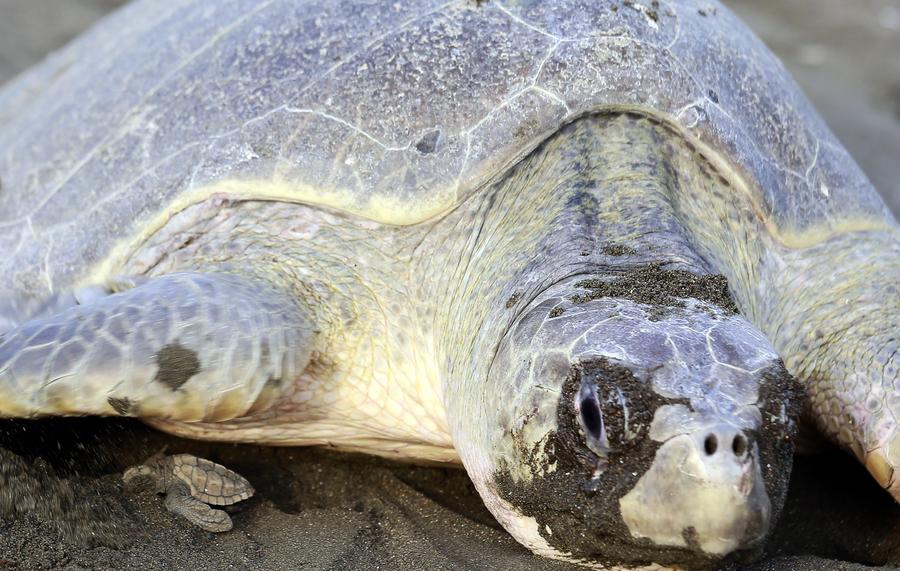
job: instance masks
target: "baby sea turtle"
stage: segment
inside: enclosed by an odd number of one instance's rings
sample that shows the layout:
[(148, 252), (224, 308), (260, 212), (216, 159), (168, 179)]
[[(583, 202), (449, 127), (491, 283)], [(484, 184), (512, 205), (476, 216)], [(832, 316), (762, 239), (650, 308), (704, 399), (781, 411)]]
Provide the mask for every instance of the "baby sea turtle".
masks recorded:
[(158, 453), (142, 464), (128, 469), (123, 475), (124, 484), (132, 486), (149, 483), (153, 491), (166, 495), (166, 507), (172, 512), (182, 516), (202, 529), (213, 532), (223, 532), (232, 529), (233, 524), (227, 513), (221, 510), (210, 508), (208, 504), (219, 506), (231, 505), (251, 497), (254, 491), (251, 485), (241, 476), (219, 464), (188, 454), (163, 455)]
[[(771, 54), (728, 10), (713, 1), (574, 0), (370, 2), (144, 1), (133, 3), (0, 91), (0, 370), (0, 416), (117, 415), (137, 417), (166, 432), (194, 438), (291, 446), (321, 444), (401, 459), (463, 464), (488, 508), (515, 538), (537, 554), (594, 566), (706, 568), (755, 556), (782, 507), (802, 400), (788, 371), (806, 387), (809, 415), (821, 431), (857, 456), (882, 486), (900, 499), (900, 372), (900, 228), (876, 192)], [(200, 505), (223, 493), (233, 500), (251, 493), (248, 483), (202, 459), (181, 455), (130, 470), (129, 477), (155, 474), (170, 509), (220, 530), (229, 527), (228, 515)], [(198, 479), (222, 474), (234, 489), (210, 494)]]

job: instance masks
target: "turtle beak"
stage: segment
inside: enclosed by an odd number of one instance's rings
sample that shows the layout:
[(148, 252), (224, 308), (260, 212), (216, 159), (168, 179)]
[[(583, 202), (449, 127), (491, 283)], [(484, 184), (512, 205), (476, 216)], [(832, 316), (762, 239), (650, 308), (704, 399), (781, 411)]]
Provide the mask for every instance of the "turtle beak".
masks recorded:
[(661, 546), (682, 547), (714, 557), (721, 557), (736, 550), (752, 547), (762, 541), (768, 531), (771, 513), (771, 505), (764, 486), (759, 464), (757, 448), (742, 431), (729, 424), (722, 423), (693, 433), (674, 436), (660, 446), (650, 467), (631, 491), (620, 499), (620, 509), (624, 521), (634, 538), (646, 538)]

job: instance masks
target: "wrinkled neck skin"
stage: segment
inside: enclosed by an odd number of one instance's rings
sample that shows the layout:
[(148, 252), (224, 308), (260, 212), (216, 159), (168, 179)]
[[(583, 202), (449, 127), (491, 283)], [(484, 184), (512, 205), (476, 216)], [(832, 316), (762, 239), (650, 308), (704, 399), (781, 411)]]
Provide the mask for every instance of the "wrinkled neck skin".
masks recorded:
[(458, 444), (483, 436), (481, 419), (489, 417), (495, 426), (496, 410), (507, 406), (502, 402), (515, 397), (487, 378), (503, 339), (527, 309), (547, 299), (562, 299), (586, 292), (573, 284), (581, 279), (618, 275), (653, 263), (669, 270), (687, 270), (700, 275), (717, 273), (696, 250), (673, 209), (670, 188), (679, 182), (666, 153), (654, 147), (666, 129), (643, 117), (614, 115), (585, 118), (569, 133), (552, 138), (492, 188), (465, 203), (436, 224), (417, 249), (431, 254), (418, 259), (417, 274), (425, 285), (420, 296), (436, 300), (441, 310), (435, 317), (438, 358), (445, 374), (444, 394)]
[[(571, 136), (554, 137), (481, 197), (468, 201), (439, 223), (419, 249), (436, 253), (421, 259), (418, 272), (431, 287), (422, 294), (438, 301), (442, 310), (437, 317), (438, 359), (445, 372), (444, 391), (455, 440), (461, 446), (484, 437), (483, 426), (497, 426), (496, 411), (515, 395), (487, 378), (502, 340), (527, 309), (553, 288), (558, 297), (585, 293), (583, 289), (574, 287), (573, 279), (613, 275), (656, 262), (667, 268), (690, 270), (700, 274), (712, 273), (705, 261), (690, 246), (670, 208), (658, 169), (664, 168), (662, 155), (652, 162), (615, 156), (607, 146), (620, 153), (629, 144), (628, 125), (617, 125), (608, 130), (622, 140), (600, 144), (601, 126), (590, 123), (591, 131), (579, 134), (579, 144), (573, 144)], [(641, 157), (645, 149), (634, 149), (634, 157)]]
[[(418, 249), (429, 254), (418, 259), (416, 273), (426, 285), (420, 296), (437, 300), (441, 310), (437, 317), (438, 356), (446, 375), (445, 389), (450, 407), (463, 406), (471, 388), (466, 380), (483, 382), (504, 335), (540, 294), (573, 277), (589, 278), (615, 274), (656, 262), (668, 269), (684, 269), (700, 274), (715, 273), (691, 245), (667, 201), (667, 178), (675, 173), (660, 173), (667, 168), (664, 155), (655, 156), (647, 143), (625, 155), (623, 150), (634, 143), (629, 140), (630, 122), (653, 124), (630, 116), (626, 124), (603, 128), (611, 118), (584, 119), (590, 130), (578, 134), (578, 143), (573, 143), (573, 135), (555, 136), (494, 186), (438, 221)], [(493, 393), (494, 387), (481, 387), (476, 394)], [(618, 138), (603, 144), (600, 137), (608, 134)], [(584, 293), (584, 289), (572, 288), (572, 292)]]
[[(489, 189), (438, 222), (422, 242), (421, 251), (436, 253), (418, 260), (424, 296), (438, 302), (435, 336), (445, 402), (454, 443), (486, 505), (513, 536), (536, 553), (593, 566), (622, 564), (629, 568), (690, 564), (697, 569), (715, 565), (730, 555), (744, 556), (757, 548), (783, 502), (792, 446), (791, 384), (773, 347), (760, 332), (737, 313), (727, 296), (715, 296), (715, 278), (698, 286), (689, 279), (718, 273), (698, 251), (673, 206), (672, 193), (688, 187), (701, 194), (722, 183), (703, 169), (689, 146), (662, 124), (635, 115), (585, 117), (557, 134)], [(672, 466), (689, 466), (697, 439), (715, 433), (748, 460), (740, 465), (735, 484), (682, 497), (690, 483), (665, 490), (666, 481), (679, 481)], [(597, 453), (604, 445), (585, 443), (586, 429), (575, 420), (584, 390), (596, 391), (608, 415), (607, 424), (621, 441)], [(733, 468), (703, 466), (697, 470), (713, 479)], [(648, 299), (633, 292), (645, 283), (659, 288)], [(717, 520), (720, 504), (741, 505)], [(668, 519), (660, 516), (660, 510), (681, 514)], [(740, 488), (740, 500), (726, 495)]]

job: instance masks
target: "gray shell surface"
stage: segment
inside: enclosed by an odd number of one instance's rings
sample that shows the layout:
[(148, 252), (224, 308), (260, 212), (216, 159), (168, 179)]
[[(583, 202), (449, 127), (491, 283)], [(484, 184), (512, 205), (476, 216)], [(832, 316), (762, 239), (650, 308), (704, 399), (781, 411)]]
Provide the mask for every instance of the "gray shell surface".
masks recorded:
[(82, 282), (109, 258), (113, 248), (139, 236), (159, 216), (216, 192), (314, 202), (389, 223), (412, 224), (451, 208), (528, 152), (567, 121), (594, 110), (628, 107), (668, 116), (724, 157), (759, 192), (761, 209), (780, 228), (797, 233), (839, 220), (892, 221), (891, 215), (871, 185), (770, 52), (726, 9), (713, 1), (611, 0), (436, 1), (142, 0), (124, 8), (0, 92), (0, 252), (0, 291), (31, 292), (35, 297)]

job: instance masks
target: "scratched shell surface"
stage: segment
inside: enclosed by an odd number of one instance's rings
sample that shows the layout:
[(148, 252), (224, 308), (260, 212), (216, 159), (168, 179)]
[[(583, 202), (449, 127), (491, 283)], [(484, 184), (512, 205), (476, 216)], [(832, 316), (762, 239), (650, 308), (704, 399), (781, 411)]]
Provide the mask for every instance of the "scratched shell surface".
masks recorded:
[(709, 1), (577, 0), (502, 2), (348, 2), (144, 0), (126, 7), (0, 91), (0, 252), (0, 291), (30, 292), (34, 296), (75, 284), (105, 259), (114, 245), (128, 240), (181, 197), (223, 181), (278, 181), (279, 188), (313, 188), (303, 198), (385, 222), (410, 224), (450, 208), (509, 166), (567, 121), (590, 111), (623, 105), (643, 107), (673, 117), (731, 162), (762, 193), (763, 207), (783, 229), (800, 231), (839, 219), (890, 219), (891, 215), (859, 169), (776, 60), (752, 33), (721, 5)]

